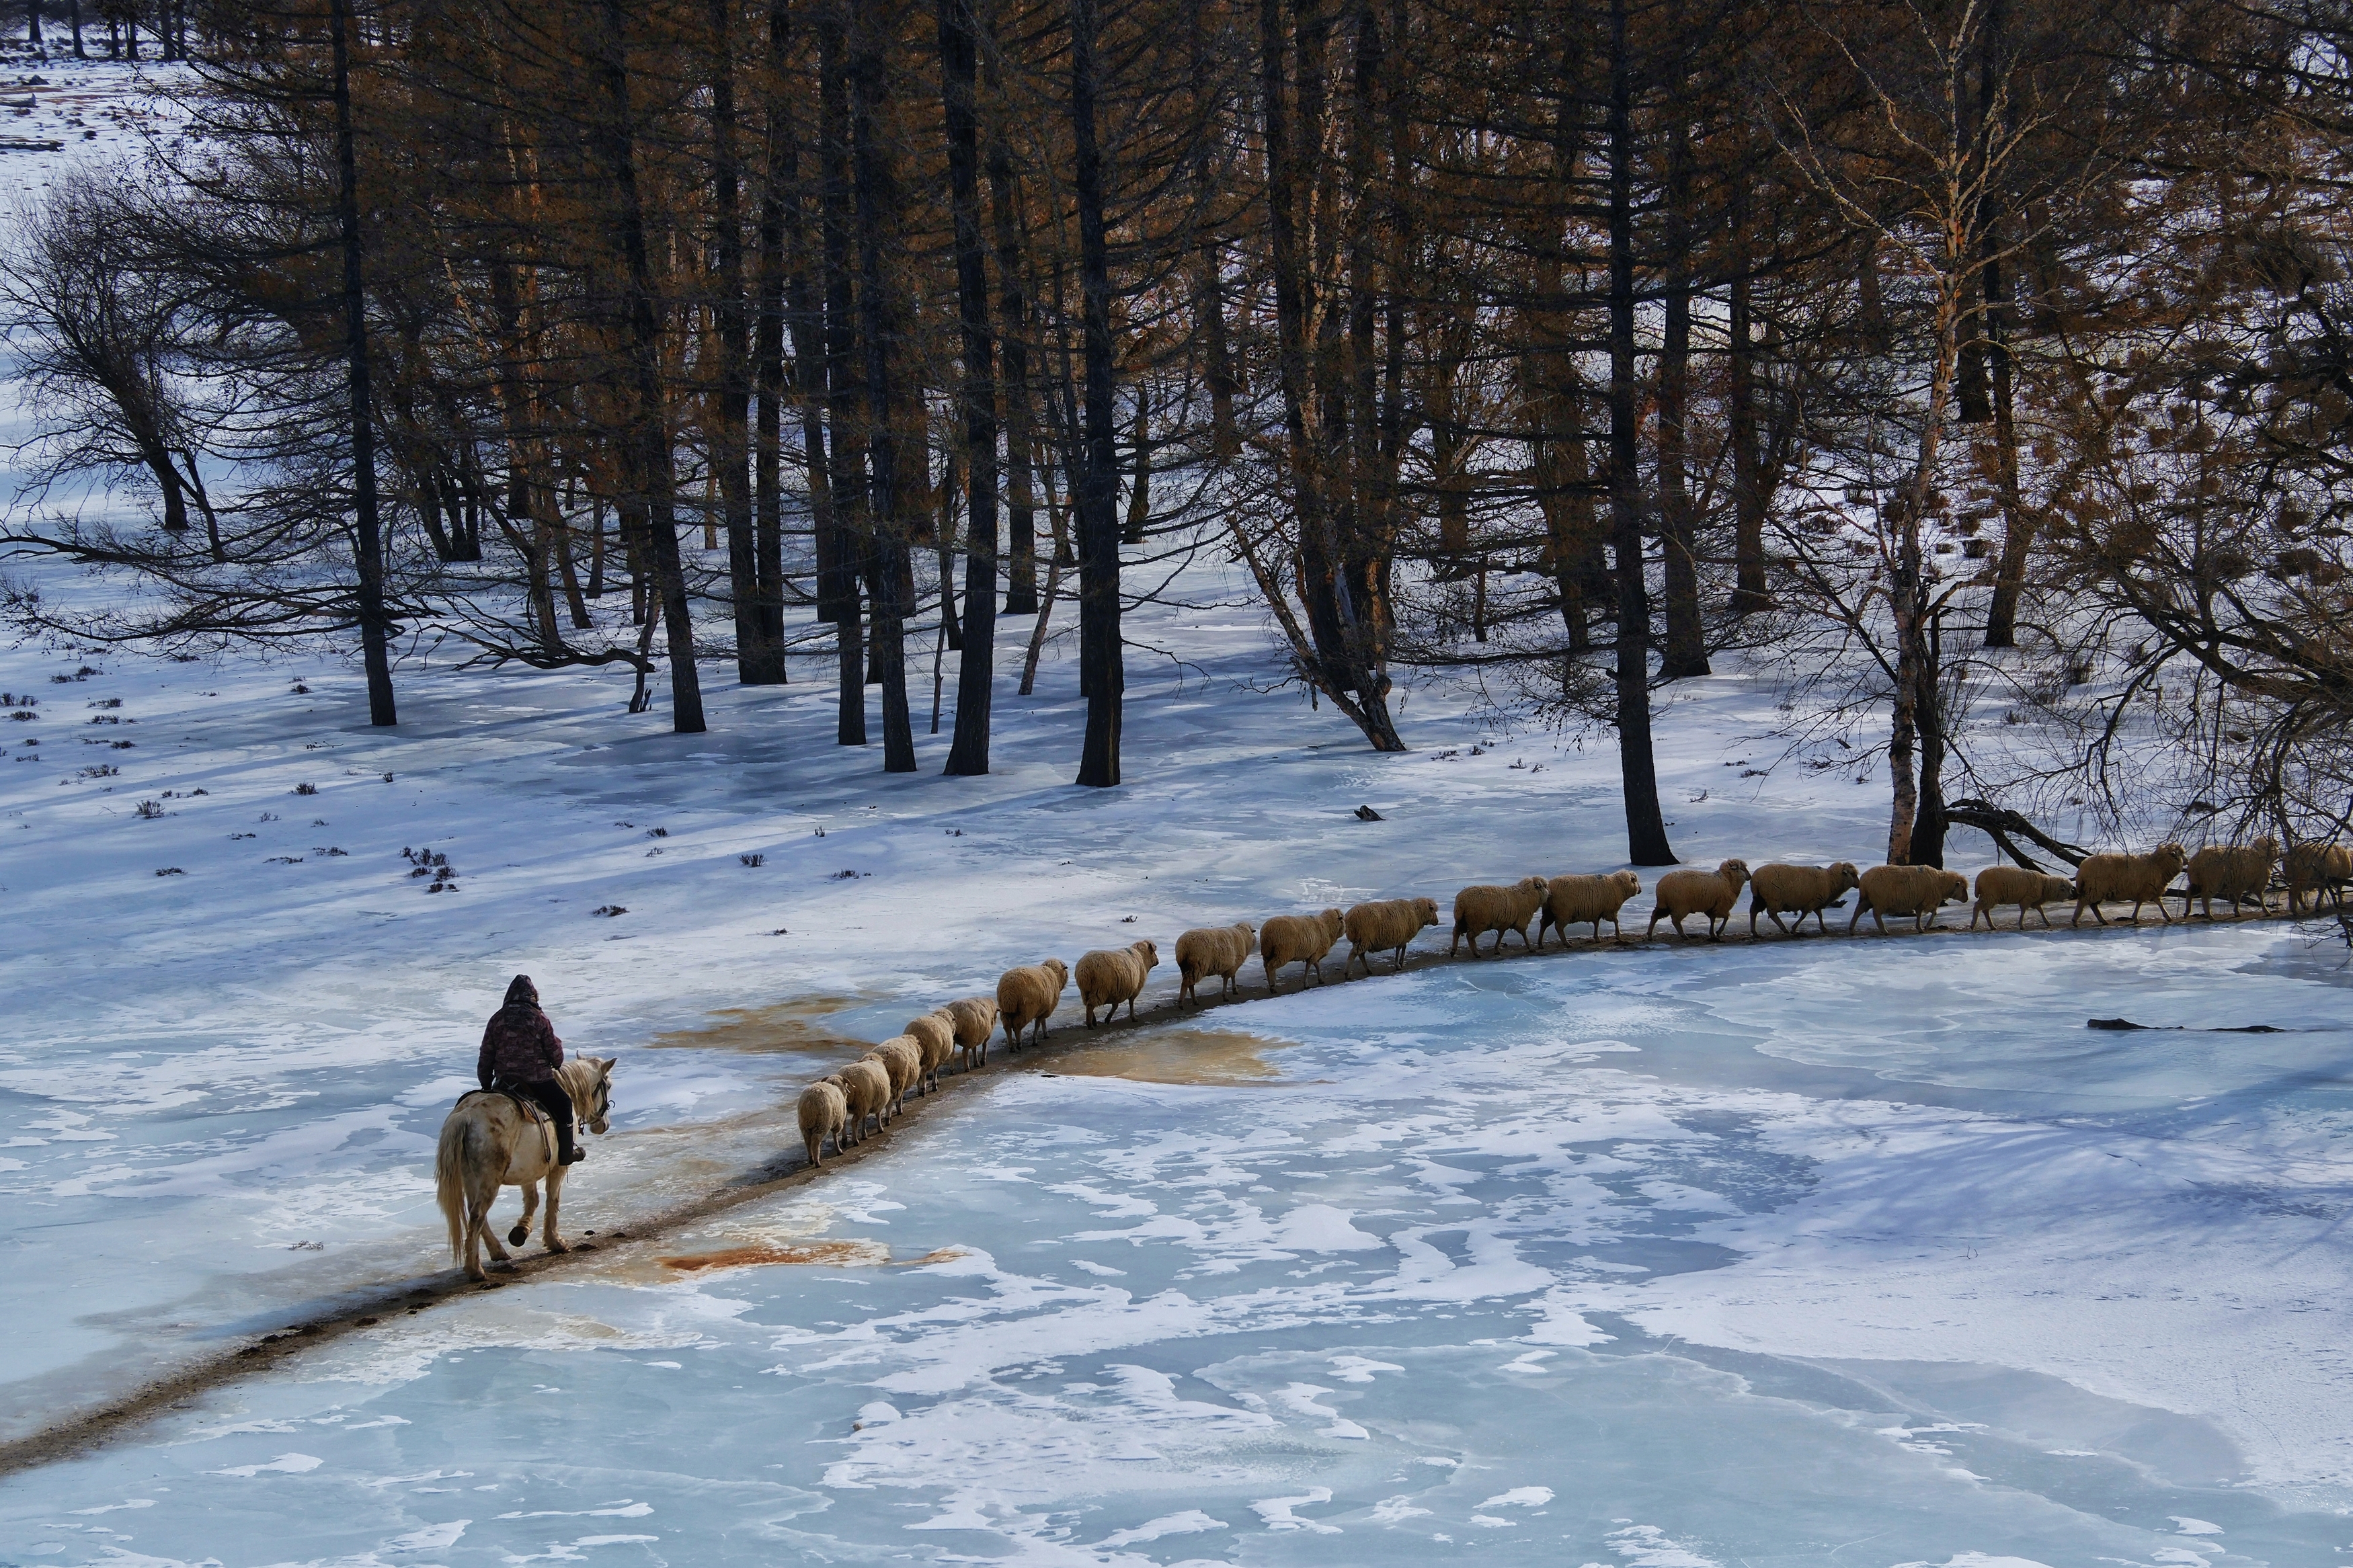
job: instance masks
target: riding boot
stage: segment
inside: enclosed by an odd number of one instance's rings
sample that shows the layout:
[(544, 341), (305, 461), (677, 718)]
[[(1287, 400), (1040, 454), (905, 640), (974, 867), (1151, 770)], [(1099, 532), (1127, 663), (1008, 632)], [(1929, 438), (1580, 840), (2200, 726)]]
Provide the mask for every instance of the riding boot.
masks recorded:
[(560, 1083), (551, 1079), (531, 1084), (526, 1090), (554, 1125), (558, 1142), (558, 1163), (564, 1166), (578, 1163), (586, 1156), (575, 1142), (573, 1104), (568, 1094)]

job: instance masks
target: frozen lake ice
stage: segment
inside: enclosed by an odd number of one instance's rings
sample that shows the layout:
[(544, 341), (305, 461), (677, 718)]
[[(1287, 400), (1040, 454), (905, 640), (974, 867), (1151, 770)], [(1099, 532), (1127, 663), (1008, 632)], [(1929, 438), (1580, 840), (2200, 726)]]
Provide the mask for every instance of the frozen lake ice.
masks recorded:
[[(976, 1562), (1070, 1563), (1493, 1562), (1680, 1567), (1768, 1563), (2322, 1563), (2353, 1547), (2353, 1371), (2347, 1364), (2348, 1056), (2342, 960), (2275, 927), (1588, 953), (1434, 971), (1260, 1003), (1108, 1048), (1100, 1070), (1004, 1073), (964, 1086), (923, 1134), (818, 1185), (569, 1272), (400, 1319), (172, 1415), (131, 1441), (0, 1486), (0, 1558), (25, 1562), (172, 1563)], [(2084, 1020), (2118, 1014), (2179, 1032), (2095, 1033)]]

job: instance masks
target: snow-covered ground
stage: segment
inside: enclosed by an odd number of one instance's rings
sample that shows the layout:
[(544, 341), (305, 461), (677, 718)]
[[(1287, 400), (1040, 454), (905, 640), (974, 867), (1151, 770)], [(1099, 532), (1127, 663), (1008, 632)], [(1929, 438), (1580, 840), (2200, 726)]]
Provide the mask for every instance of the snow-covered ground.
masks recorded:
[[(408, 1316), (185, 1409), (98, 1455), (0, 1484), (0, 1555), (28, 1561), (460, 1562), (604, 1554), (611, 1560), (1390, 1561), (1460, 1550), (1536, 1563), (1837, 1562), (2324, 1563), (2353, 1544), (2343, 955), (2270, 925), (1588, 952), (1334, 985), (1123, 1041), (1090, 1069), (971, 1079), (913, 1138), (827, 1183), (564, 1275)], [(1135, 662), (1124, 790), (1076, 791), (1073, 670), (1050, 661), (1035, 701), (1003, 697), (996, 775), (905, 777), (830, 742), (830, 690), (715, 688), (710, 735), (623, 713), (619, 678), (411, 674), (398, 731), (366, 729), (355, 676), (319, 661), (218, 668), (24, 647), (0, 656), (0, 685), (41, 698), (0, 780), (12, 1023), (0, 1077), (10, 1196), (0, 1394), (10, 1433), (278, 1323), (333, 1289), (440, 1267), (429, 1143), (508, 973), (533, 972), (575, 1047), (618, 1054), (617, 1123), (568, 1194), (575, 1233), (788, 1148), (786, 1089), (1012, 962), (1359, 897), (1617, 863), (1622, 834), (1609, 750), (1486, 731), (1438, 687), (1405, 704), (1413, 754), (1382, 759), (1293, 697), (1241, 690), (1264, 652), (1251, 615), (1210, 607), (1147, 626), (1207, 669)], [(1871, 857), (1884, 788), (1799, 769), (1744, 781), (1774, 697), (1736, 674), (1693, 684), (1662, 725), (1664, 790), (1686, 858)], [(429, 895), (399, 850), (446, 851), (459, 890)], [(2097, 1034), (2084, 1020), (2122, 1014), (2185, 1033)]]
[[(2349, 1054), (2344, 954), (2274, 924), (1588, 951), (1357, 981), (1152, 1029), (1042, 1071), (955, 1080), (938, 1114), (840, 1175), (547, 1278), (409, 1313), (170, 1413), (90, 1456), (0, 1481), (0, 1562), (253, 1564), (601, 1562), (1421, 1563), (1457, 1553), (1540, 1564), (2312, 1564), (2353, 1553)], [(0, 651), (0, 689), (37, 698), (37, 719), (0, 721), (1, 983), (1, 1436), (15, 1436), (283, 1323), (334, 1292), (443, 1268), (430, 1143), (508, 974), (533, 973), (573, 1047), (617, 1056), (616, 1123), (566, 1193), (575, 1235), (723, 1180), (790, 1146), (789, 1089), (1012, 963), (1333, 902), (1619, 864), (1623, 833), (1609, 745), (1492, 731), (1458, 689), (1416, 687), (1402, 708), (1411, 754), (1377, 757), (1331, 712), (1245, 687), (1270, 667), (1260, 617), (1208, 570), (1134, 631), (1196, 666), (1132, 655), (1124, 789), (1073, 789), (1080, 710), (1071, 665), (1050, 656), (1033, 700), (1000, 687), (994, 775), (941, 778), (947, 737), (919, 736), (923, 773), (883, 777), (879, 749), (837, 749), (822, 660), (761, 691), (709, 667), (710, 734), (623, 712), (627, 676), (402, 672), (400, 729), (369, 730), (356, 674), (322, 658), (186, 665), (37, 645)], [(1877, 858), (1885, 785), (1767, 761), (1776, 693), (1738, 672), (1683, 685), (1660, 723), (1662, 792), (1686, 860)], [(402, 850), (446, 854), (458, 889), (430, 894)], [(2115, 1014), (2181, 1032), (2087, 1032)]]

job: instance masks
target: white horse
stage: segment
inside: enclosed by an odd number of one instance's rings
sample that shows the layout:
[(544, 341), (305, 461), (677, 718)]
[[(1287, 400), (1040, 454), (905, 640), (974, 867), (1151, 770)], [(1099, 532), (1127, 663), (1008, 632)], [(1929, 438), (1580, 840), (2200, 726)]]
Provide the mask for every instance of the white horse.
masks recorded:
[[(495, 1262), (508, 1262), (510, 1256), (488, 1221), (500, 1187), (513, 1184), (522, 1188), (524, 1210), (507, 1239), (519, 1247), (527, 1241), (543, 1179), (547, 1190), (543, 1240), (550, 1253), (568, 1251), (557, 1227), (560, 1194), (567, 1167), (556, 1163), (557, 1147), (554, 1125), (527, 1118), (506, 1093), (477, 1090), (462, 1096), (446, 1120), (439, 1137), (436, 1166), (438, 1200), (448, 1225), (453, 1258), (472, 1280), (487, 1279), (479, 1253), (486, 1243)], [(575, 1057), (563, 1064), (554, 1075), (572, 1100), (578, 1126), (602, 1135), (607, 1129), (610, 1072), (617, 1059)]]

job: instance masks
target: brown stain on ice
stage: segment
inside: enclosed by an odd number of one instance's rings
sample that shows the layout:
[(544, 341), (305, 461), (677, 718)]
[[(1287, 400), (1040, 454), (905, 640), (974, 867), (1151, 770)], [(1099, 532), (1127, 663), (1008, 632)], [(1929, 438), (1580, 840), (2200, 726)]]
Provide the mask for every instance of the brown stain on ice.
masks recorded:
[[(842, 1239), (789, 1243), (765, 1242), (747, 1244), (704, 1252), (659, 1258), (657, 1261), (668, 1269), (681, 1273), (782, 1265), (809, 1265), (841, 1268), (893, 1266), (888, 1245), (870, 1240)], [(898, 1263), (899, 1267), (916, 1267), (946, 1261), (964, 1255), (962, 1248), (945, 1247)]]
[(779, 1265), (815, 1265), (829, 1267), (875, 1267), (890, 1262), (889, 1247), (884, 1244), (865, 1240), (835, 1240), (786, 1244), (767, 1242), (741, 1245), (705, 1252), (659, 1258), (657, 1261), (669, 1269), (683, 1272)]
[(1053, 1065), (1062, 1076), (1093, 1076), (1174, 1085), (1241, 1087), (1279, 1082), (1282, 1070), (1267, 1059), (1265, 1054), (1293, 1042), (1236, 1029), (1187, 1029), (1165, 1032), (1148, 1038), (1073, 1053)]
[(840, 1036), (824, 1026), (824, 1018), (879, 999), (870, 994), (802, 996), (762, 1006), (716, 1009), (708, 1016), (712, 1022), (696, 1028), (670, 1031), (655, 1037), (651, 1043), (655, 1047), (719, 1049), (752, 1052), (835, 1052), (849, 1048), (854, 1055), (862, 1054), (868, 1044)]

